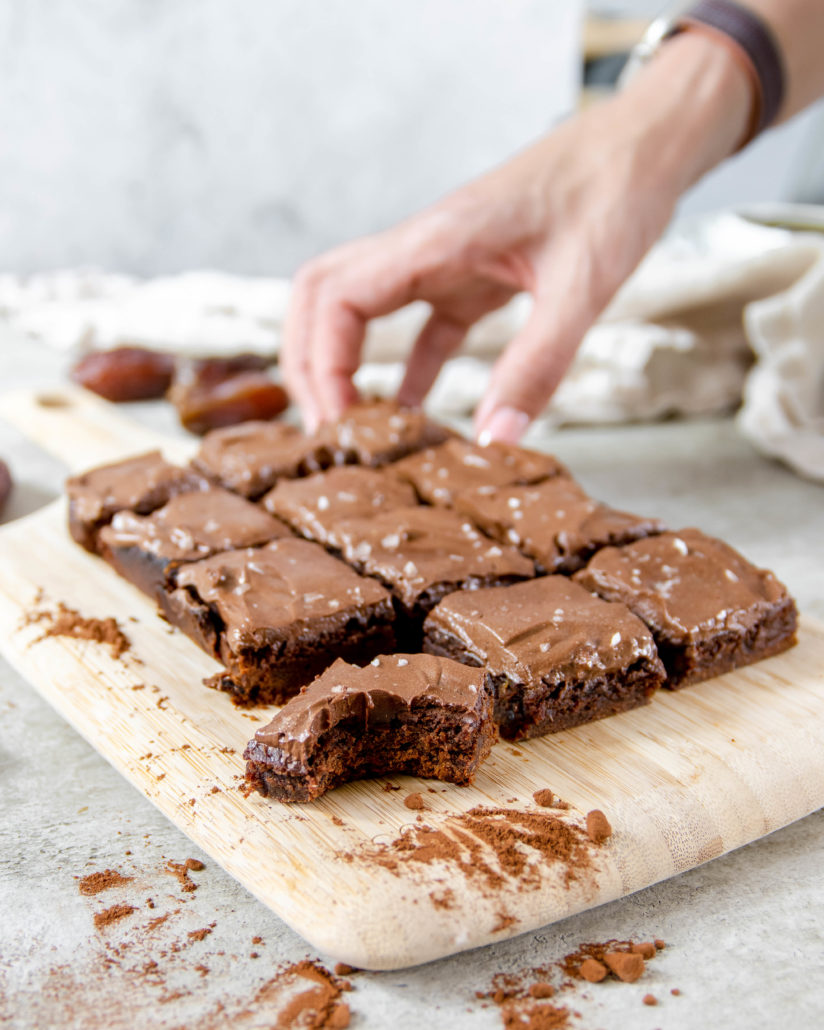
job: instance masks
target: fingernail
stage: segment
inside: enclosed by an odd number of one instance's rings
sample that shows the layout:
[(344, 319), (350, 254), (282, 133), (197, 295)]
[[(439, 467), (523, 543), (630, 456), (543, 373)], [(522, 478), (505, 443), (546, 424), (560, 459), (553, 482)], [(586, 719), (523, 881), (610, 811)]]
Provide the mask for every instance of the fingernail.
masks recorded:
[(495, 440), (507, 443), (517, 443), (523, 435), (529, 424), (530, 419), (526, 413), (511, 407), (500, 407), (492, 412), (485, 420), (476, 438), (480, 446), (485, 447)]

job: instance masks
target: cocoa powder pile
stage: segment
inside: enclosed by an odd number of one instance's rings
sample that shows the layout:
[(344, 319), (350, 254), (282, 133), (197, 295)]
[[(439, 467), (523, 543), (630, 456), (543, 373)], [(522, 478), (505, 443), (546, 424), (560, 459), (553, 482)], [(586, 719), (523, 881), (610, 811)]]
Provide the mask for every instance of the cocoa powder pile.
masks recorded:
[(126, 885), (132, 881), (132, 877), (124, 876), (116, 870), (106, 869), (86, 876), (78, 880), (78, 890), (81, 895), (94, 896), (106, 890)]
[(113, 658), (118, 659), (132, 648), (131, 641), (121, 629), (116, 619), (112, 617), (101, 619), (84, 617), (77, 611), (60, 602), (54, 611), (42, 611), (29, 613), (25, 620), (26, 624), (47, 623), (41, 636), (36, 639), (34, 644), (51, 637), (66, 637), (91, 641), (108, 646)]

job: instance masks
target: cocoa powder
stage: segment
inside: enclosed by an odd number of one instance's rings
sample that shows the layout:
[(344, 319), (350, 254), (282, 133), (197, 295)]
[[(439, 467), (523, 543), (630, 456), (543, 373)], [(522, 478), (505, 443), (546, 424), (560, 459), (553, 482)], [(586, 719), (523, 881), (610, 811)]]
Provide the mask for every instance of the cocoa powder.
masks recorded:
[(404, 805), (409, 809), (415, 811), (420, 811), (428, 809), (423, 796), (420, 792), (414, 792), (407, 795), (404, 799)]
[(94, 914), (93, 920), (95, 928), (99, 930), (130, 915), (136, 910), (134, 906), (127, 904), (117, 904)]
[(106, 869), (105, 870), (89, 874), (78, 881), (78, 889), (80, 894), (86, 896), (92, 896), (109, 889), (126, 885), (132, 881), (132, 877), (124, 876), (116, 870)]
[(26, 624), (47, 623), (43, 633), (32, 643), (37, 643), (45, 639), (55, 637), (66, 637), (91, 641), (108, 646), (113, 658), (118, 659), (132, 648), (131, 641), (121, 629), (116, 619), (112, 617), (101, 619), (84, 617), (77, 611), (59, 602), (54, 611), (30, 612), (25, 619)]
[(205, 864), (196, 859), (188, 858), (184, 862), (180, 863), (169, 860), (165, 868), (167, 872), (176, 877), (183, 891), (189, 893), (194, 892), (197, 888), (197, 884), (189, 878), (189, 871), (199, 871), (205, 868)]

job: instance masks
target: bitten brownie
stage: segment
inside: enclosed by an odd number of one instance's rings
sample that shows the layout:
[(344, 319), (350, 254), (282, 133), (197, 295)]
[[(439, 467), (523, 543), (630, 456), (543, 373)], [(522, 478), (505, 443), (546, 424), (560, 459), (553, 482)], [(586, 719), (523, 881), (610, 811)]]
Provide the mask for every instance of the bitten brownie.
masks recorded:
[(534, 576), (533, 564), (510, 546), (497, 544), (482, 535), (471, 524), (449, 509), (418, 506), (383, 511), (368, 519), (354, 519), (341, 522), (336, 530), (344, 559), (364, 574), (375, 577), (391, 589), (407, 618), (419, 627), (425, 614), (445, 595), (454, 591), (516, 582)]
[(486, 668), (491, 677), (495, 701), (495, 718), (503, 738), (516, 739), (538, 736), (606, 717), (647, 703), (664, 680), (664, 668), (657, 655), (654, 639), (644, 624), (623, 605), (604, 602), (564, 576), (548, 576), (503, 589), (489, 589), (446, 597), (427, 617), (424, 627), (424, 651)]
[(601, 550), (574, 579), (603, 598), (624, 603), (650, 627), (667, 671), (666, 686), (677, 689), (784, 651), (795, 643), (797, 613), (794, 600), (771, 572), (756, 567), (728, 545), (695, 529), (686, 529), (617, 548)]
[(388, 400), (372, 400), (357, 403), (348, 408), (339, 420), (323, 424), (314, 436), (316, 443), (333, 455), (333, 465), (354, 464), (375, 467), (383, 465), (425, 448), (442, 442), (454, 434), (446, 427), (431, 420), (420, 410), (401, 407), (396, 402)]
[(281, 478), (296, 478), (329, 466), (333, 463), (331, 454), (310, 437), (306, 436), (294, 426), (275, 421), (253, 421), (208, 432), (192, 462), (193, 467), (227, 489), (252, 499), (258, 498), (268, 490)]
[(243, 755), (247, 761), (246, 779), (262, 794), (285, 802), (311, 801), (339, 784), (367, 776), (404, 773), (462, 784), (470, 783), (479, 765), (488, 754), (496, 736), (486, 673), (446, 659), (421, 654), (379, 656), (362, 669), (338, 660), (279, 711), (268, 725), (257, 731)]
[(231, 551), (180, 567), (174, 576), (178, 587), (169, 593), (166, 604), (167, 618), (226, 666), (227, 672), (209, 684), (231, 693), (238, 704), (280, 702), (294, 694), (339, 656), (357, 663), (368, 663), (376, 654), (394, 649), (394, 610), (390, 594), (374, 580), (361, 577), (314, 542), (285, 537), (258, 548)]
[(69, 501), (69, 530), (75, 541), (92, 553), (96, 553), (98, 532), (121, 510), (130, 510), (140, 514), (148, 514), (167, 503), (171, 498), (186, 492), (207, 489), (209, 485), (205, 478), (190, 469), (176, 466), (166, 461), (159, 451), (152, 451), (129, 459), (98, 467), (68, 479), (66, 485)]
[(263, 499), (264, 506), (268, 511), (282, 519), (303, 536), (336, 550), (341, 547), (337, 527), (342, 520), (353, 517), (368, 517), (379, 511), (411, 506), (416, 503), (415, 492), (411, 486), (383, 470), (354, 466), (343, 466), (298, 480), (282, 480)]
[(665, 527), (660, 520), (642, 517), (613, 509), (589, 497), (575, 481), (563, 475), (535, 485), (503, 487), (481, 487), (457, 494), (454, 506), (493, 538), (513, 545), (534, 559), (539, 573), (571, 573), (583, 567), (590, 556), (605, 545), (625, 543), (663, 531)]
[(392, 471), (412, 484), (421, 500), (431, 505), (452, 506), (456, 493), (482, 486), (503, 486), (535, 483), (567, 472), (563, 465), (553, 456), (496, 441), (484, 447), (463, 439), (456, 437), (406, 458), (392, 465)]
[(215, 553), (260, 545), (280, 537), (291, 536), (288, 527), (253, 503), (222, 488), (212, 488), (207, 491), (180, 495), (147, 517), (128, 511), (120, 511), (99, 534), (100, 553), (120, 574), (157, 601), (164, 610), (168, 590), (174, 586), (174, 572), (182, 564), (203, 559)]

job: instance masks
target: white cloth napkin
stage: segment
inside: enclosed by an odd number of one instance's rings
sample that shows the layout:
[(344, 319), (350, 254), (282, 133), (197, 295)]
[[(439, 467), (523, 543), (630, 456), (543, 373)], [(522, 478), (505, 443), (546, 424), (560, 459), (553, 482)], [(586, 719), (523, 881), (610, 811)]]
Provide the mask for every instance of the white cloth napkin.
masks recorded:
[[(548, 424), (607, 423), (731, 411), (741, 403), (739, 427), (761, 451), (784, 461), (801, 474), (824, 481), (824, 239), (816, 232), (767, 227), (729, 212), (677, 227), (654, 248), (585, 339), (568, 374), (543, 415)], [(60, 348), (80, 351), (132, 343), (190, 353), (278, 352), (289, 295), (288, 280), (240, 277), (206, 271), (144, 281), (92, 271), (68, 271), (25, 278), (0, 275), (0, 315), (17, 329)], [(472, 329), (462, 353), (446, 365), (427, 403), (433, 412), (468, 414), (482, 395), (496, 357), (528, 317), (530, 300), (522, 295)], [(425, 305), (415, 304), (371, 324), (357, 381), (361, 389), (390, 393), (400, 382), (405, 354), (426, 316)], [(769, 217), (793, 225), (824, 226), (824, 209), (783, 207)]]

